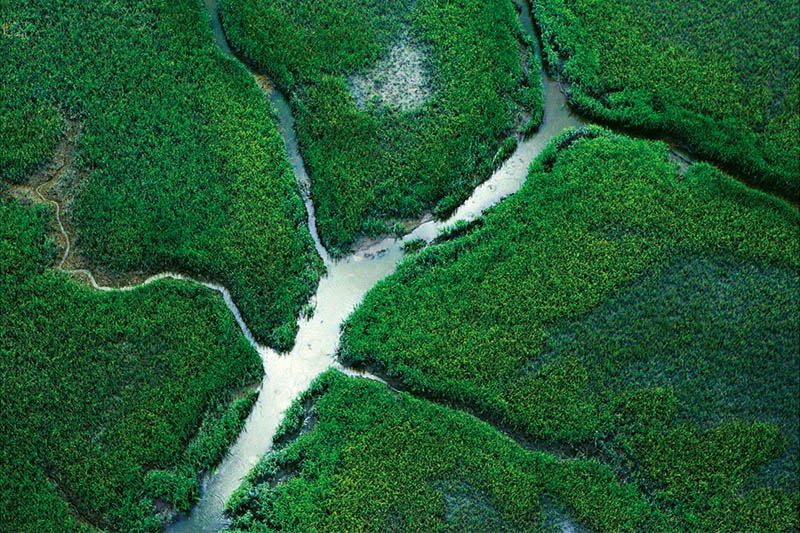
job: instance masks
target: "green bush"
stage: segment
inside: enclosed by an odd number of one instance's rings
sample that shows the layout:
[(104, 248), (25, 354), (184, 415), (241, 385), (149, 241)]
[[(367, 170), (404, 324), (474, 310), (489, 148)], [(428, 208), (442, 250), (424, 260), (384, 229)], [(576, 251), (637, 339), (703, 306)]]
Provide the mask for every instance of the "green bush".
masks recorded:
[(403, 244), (403, 252), (409, 254), (417, 253), (418, 252), (427, 246), (427, 242), (423, 239), (419, 238), (415, 238)]
[(154, 470), (147, 473), (144, 479), (147, 493), (151, 495), (155, 498), (161, 499), (167, 502), (179, 511), (186, 513), (190, 511), (192, 503), (197, 499), (199, 493), (196, 481), (193, 479), (194, 473), (189, 474), (193, 477), (189, 477), (173, 471)]
[(513, 137), (508, 137), (503, 142), (498, 149), (492, 161), (492, 164), (495, 169), (499, 168), (502, 164), (515, 150), (517, 146), (517, 140)]
[(40, 103), (32, 104), (28, 102), (30, 98), (25, 87), (21, 86), (12, 79), (3, 81), (0, 85), (0, 110), (4, 119), (0, 123), (0, 179), (15, 183), (21, 183), (25, 181), (29, 173), (39, 165), (43, 164), (54, 148), (62, 128), (62, 119), (54, 108)]

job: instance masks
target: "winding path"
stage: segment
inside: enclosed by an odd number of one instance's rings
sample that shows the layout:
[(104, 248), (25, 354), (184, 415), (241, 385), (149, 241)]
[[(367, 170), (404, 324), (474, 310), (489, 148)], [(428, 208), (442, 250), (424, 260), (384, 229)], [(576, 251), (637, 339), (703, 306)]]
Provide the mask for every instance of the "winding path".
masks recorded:
[[(35, 193), (42, 202), (52, 204), (55, 208), (55, 216), (60, 232), (65, 243), (65, 250), (58, 266), (58, 269), (68, 274), (78, 274), (86, 276), (91, 285), (96, 289), (101, 290), (110, 290), (110, 287), (103, 287), (98, 284), (92, 272), (87, 269), (69, 269), (64, 266), (68, 259), (71, 249), (71, 239), (63, 223), (61, 215), (63, 209), (57, 200), (45, 196), (44, 191), (49, 188), (60, 178), (70, 165), (71, 151), (67, 145), (66, 150), (65, 160), (61, 166), (53, 175), (49, 180), (41, 184), (34, 189)], [(72, 141), (71, 137), (68, 141)]]
[(252, 345), (257, 346), (252, 334), (242, 318), (241, 314), (233, 301), (227, 288), (217, 284), (197, 280), (181, 274), (170, 272), (162, 272), (149, 277), (140, 283), (123, 286), (108, 286), (99, 284), (91, 271), (84, 268), (71, 269), (65, 267), (72, 250), (72, 240), (62, 220), (62, 206), (56, 199), (46, 196), (45, 192), (60, 178), (70, 165), (70, 155), (66, 154), (64, 163), (55, 171), (50, 179), (39, 185), (33, 190), (42, 202), (52, 204), (55, 208), (55, 218), (60, 232), (65, 244), (65, 249), (57, 268), (64, 273), (71, 275), (81, 275), (85, 277), (94, 289), (102, 291), (130, 291), (145, 286), (162, 279), (170, 279), (193, 282), (201, 284), (208, 288), (221, 293), (226, 303), (233, 314), (242, 332)]

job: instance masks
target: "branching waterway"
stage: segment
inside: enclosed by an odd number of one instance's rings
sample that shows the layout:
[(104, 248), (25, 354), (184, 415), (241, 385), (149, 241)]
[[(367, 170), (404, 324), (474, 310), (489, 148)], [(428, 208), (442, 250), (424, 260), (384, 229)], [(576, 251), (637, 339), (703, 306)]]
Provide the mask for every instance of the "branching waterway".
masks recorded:
[[(314, 301), (316, 307), (312, 318), (299, 320), (299, 330), (295, 346), (288, 354), (279, 354), (267, 347), (256, 344), (224, 288), (207, 285), (223, 293), (240, 326), (262, 356), (265, 373), (258, 400), (247, 420), (243, 431), (223, 461), (203, 482), (202, 497), (189, 517), (174, 523), (169, 529), (174, 532), (218, 531), (226, 525), (223, 514), (225, 503), (247, 473), (271, 447), (273, 435), (290, 403), (311, 384), (312, 380), (331, 366), (350, 374), (375, 379), (379, 378), (341, 367), (334, 359), (339, 340), (340, 324), (376, 283), (392, 273), (403, 256), (403, 243), (418, 238), (431, 242), (444, 228), (458, 221), (468, 221), (477, 217), (486, 209), (519, 189), (524, 182), (530, 164), (554, 136), (566, 128), (583, 125), (581, 120), (570, 112), (558, 83), (543, 75), (545, 111), (543, 123), (537, 134), (521, 142), (511, 157), (461, 205), (446, 222), (424, 219), (412, 232), (401, 239), (389, 238), (361, 249), (344, 259), (334, 261), (322, 245), (316, 230), (314, 206), (310, 194), (310, 182), (298, 147), (291, 110), (284, 96), (265, 83), (261, 83), (277, 113), (280, 131), (307, 210), (309, 230), (328, 273), (320, 282)], [(233, 57), (222, 30), (215, 0), (205, 0), (210, 14), (216, 42), (226, 54)], [(522, 6), (522, 25), (528, 31), (533, 31), (527, 6)]]
[[(224, 514), (225, 503), (247, 473), (271, 447), (273, 435), (290, 403), (321, 373), (332, 367), (351, 375), (382, 381), (379, 377), (341, 367), (334, 358), (339, 343), (340, 325), (375, 284), (392, 273), (402, 258), (404, 243), (416, 239), (431, 241), (446, 227), (458, 221), (469, 221), (481, 215), (483, 211), (519, 189), (525, 181), (530, 163), (554, 137), (566, 128), (583, 125), (582, 121), (570, 112), (559, 83), (542, 74), (545, 105), (543, 123), (536, 134), (520, 142), (512, 156), (459, 207), (447, 221), (437, 221), (425, 216), (413, 231), (400, 239), (388, 238), (360, 249), (348, 257), (334, 261), (322, 245), (317, 232), (309, 179), (298, 147), (291, 110), (285, 98), (259, 75), (254, 74), (276, 111), (280, 130), (308, 215), (308, 228), (327, 270), (312, 301), (316, 308), (311, 318), (299, 318), (299, 330), (294, 348), (285, 355), (257, 343), (226, 288), (210, 282), (199, 282), (208, 288), (220, 292), (243, 333), (262, 357), (265, 373), (258, 399), (245, 423), (244, 429), (222, 462), (204, 478), (201, 497), (191, 514), (170, 525), (168, 529), (174, 532), (216, 532), (227, 526)], [(45, 194), (62, 170), (34, 190), (40, 199), (55, 206), (57, 223), (66, 247), (58, 268), (69, 274), (84, 276), (96, 290), (132, 290), (165, 278), (198, 282), (186, 276), (170, 272), (157, 274), (136, 285), (117, 287), (100, 285), (90, 270), (65, 267), (72, 249), (70, 237), (62, 220), (62, 205)], [(227, 55), (237, 61), (224, 37), (216, 0), (204, 0), (211, 17), (211, 25), (217, 45)], [(534, 33), (528, 6), (520, 1), (520, 18), (525, 31)]]

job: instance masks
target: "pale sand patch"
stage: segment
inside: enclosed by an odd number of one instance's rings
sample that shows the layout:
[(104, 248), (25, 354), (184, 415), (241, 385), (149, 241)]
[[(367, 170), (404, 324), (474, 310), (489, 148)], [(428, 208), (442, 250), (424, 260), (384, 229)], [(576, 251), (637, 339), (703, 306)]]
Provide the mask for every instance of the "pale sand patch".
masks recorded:
[(433, 92), (427, 67), (425, 63), (425, 54), (421, 46), (414, 42), (405, 32), (396, 41), (386, 57), (382, 59), (372, 68), (366, 72), (349, 77), (347, 83), (356, 105), (363, 110), (372, 102), (378, 106), (401, 111), (409, 111), (419, 108), (429, 99)]

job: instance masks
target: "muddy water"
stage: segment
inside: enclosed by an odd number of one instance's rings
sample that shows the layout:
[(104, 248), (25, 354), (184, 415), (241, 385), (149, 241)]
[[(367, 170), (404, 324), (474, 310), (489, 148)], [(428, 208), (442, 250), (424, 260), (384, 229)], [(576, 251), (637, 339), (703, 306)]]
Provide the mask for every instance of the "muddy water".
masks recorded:
[[(271, 447), (272, 437), (289, 405), (322, 372), (331, 367), (341, 368), (333, 359), (339, 340), (339, 325), (376, 283), (393, 272), (401, 259), (403, 243), (416, 238), (431, 240), (445, 227), (457, 221), (473, 219), (506, 196), (517, 191), (524, 182), (529, 165), (553, 137), (568, 127), (582, 125), (581, 121), (570, 113), (558, 84), (544, 76), (543, 80), (545, 108), (543, 125), (537, 134), (520, 143), (514, 153), (492, 177), (477, 188), (469, 199), (446, 222), (427, 220), (402, 239), (385, 239), (338, 261), (333, 261), (320, 242), (316, 229), (314, 207), (309, 193), (310, 185), (297, 144), (292, 115), (287, 101), (278, 91), (266, 89), (279, 119), (279, 127), (308, 212), (309, 228), (317, 249), (327, 268), (327, 275), (320, 282), (314, 301), (316, 308), (312, 319), (300, 319), (298, 336), (294, 349), (287, 354), (279, 354), (267, 347), (256, 344), (226, 291), (220, 287), (209, 285), (213, 289), (221, 291), (244, 333), (262, 356), (266, 376), (261, 386), (258, 400), (246, 422), (244, 430), (223, 461), (203, 482), (202, 497), (188, 518), (184, 518), (168, 527), (172, 532), (204, 532), (217, 531), (227, 526), (223, 514), (225, 503), (247, 473)], [(210, 14), (216, 42), (226, 54), (232, 55), (221, 28), (215, 0), (204, 0)], [(526, 30), (533, 31), (527, 8), (523, 6), (521, 20)]]

